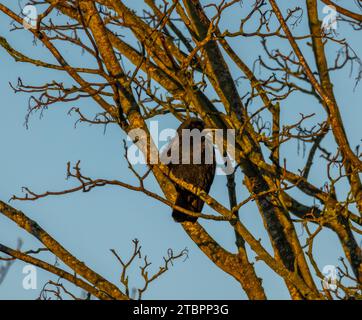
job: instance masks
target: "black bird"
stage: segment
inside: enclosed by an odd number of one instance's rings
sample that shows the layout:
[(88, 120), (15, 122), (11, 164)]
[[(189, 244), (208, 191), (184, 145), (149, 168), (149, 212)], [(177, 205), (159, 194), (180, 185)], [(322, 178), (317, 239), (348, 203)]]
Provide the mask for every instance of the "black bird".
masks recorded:
[[(207, 139), (203, 134), (200, 139), (191, 133), (195, 129), (201, 132), (205, 129), (205, 125), (202, 120), (195, 118), (190, 118), (183, 122), (177, 130), (177, 135), (170, 143), (161, 156), (161, 161), (165, 162), (163, 156), (172, 157), (172, 161), (168, 165), (171, 171), (174, 176), (203, 190), (208, 193), (212, 184), (215, 174), (216, 167), (214, 150), (212, 140)], [(204, 201), (192, 193), (180, 186), (176, 185), (177, 196), (175, 205), (200, 214), (204, 205)], [(198, 217), (193, 217), (175, 209), (173, 209), (172, 216), (176, 222), (195, 222)], [(174, 157), (173, 148), (179, 148), (179, 152)], [(183, 141), (190, 146), (186, 150), (183, 146)], [(187, 135), (183, 129), (189, 129), (191, 134)], [(201, 152), (194, 158), (194, 153), (197, 152)], [(185, 159), (190, 160), (185, 163)], [(173, 160), (178, 159), (178, 161)]]

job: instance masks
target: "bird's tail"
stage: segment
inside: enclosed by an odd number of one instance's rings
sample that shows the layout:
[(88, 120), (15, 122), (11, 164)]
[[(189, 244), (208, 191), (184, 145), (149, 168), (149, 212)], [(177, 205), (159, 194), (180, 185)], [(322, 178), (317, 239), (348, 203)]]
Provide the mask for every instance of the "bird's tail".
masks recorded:
[[(198, 212), (196, 203), (194, 202), (198, 202), (198, 200), (193, 194), (186, 191), (183, 191), (178, 194), (175, 204), (176, 205), (183, 208), (194, 212)], [(176, 209), (174, 209), (172, 213), (172, 216), (176, 222), (180, 223), (188, 221), (189, 222), (196, 222), (198, 217), (194, 217), (190, 215), (184, 213)]]

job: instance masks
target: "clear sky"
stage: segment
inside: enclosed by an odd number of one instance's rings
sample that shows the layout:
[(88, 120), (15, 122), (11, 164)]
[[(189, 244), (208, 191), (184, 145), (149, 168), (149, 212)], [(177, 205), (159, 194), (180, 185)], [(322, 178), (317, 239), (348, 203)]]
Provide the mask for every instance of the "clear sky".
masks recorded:
[[(141, 194), (114, 187), (103, 187), (87, 193), (76, 193), (60, 197), (51, 197), (35, 202), (11, 202), (15, 207), (21, 209), (42, 226), (76, 256), (111, 281), (118, 283), (121, 269), (109, 249), (116, 249), (121, 256), (125, 257), (131, 253), (132, 239), (138, 238), (145, 253), (153, 263), (151, 268), (156, 271), (168, 249), (181, 250), (187, 246), (189, 250), (189, 260), (177, 262), (166, 274), (150, 287), (144, 297), (150, 299), (246, 299), (245, 295), (238, 283), (211, 263), (193, 243), (178, 224), (174, 223), (170, 215), (170, 209)], [(127, 182), (136, 182), (127, 168), (123, 156), (123, 135), (118, 128), (109, 126), (104, 134), (103, 127), (80, 124), (75, 129), (76, 115), (68, 116), (68, 110), (75, 105), (90, 116), (100, 109), (90, 100), (79, 101), (65, 105), (59, 104), (52, 106), (41, 115), (37, 113), (31, 116), (28, 130), (24, 125), (29, 96), (22, 94), (14, 94), (8, 82), (16, 83), (19, 76), (27, 84), (41, 85), (54, 79), (70, 84), (67, 74), (38, 68), (29, 64), (17, 63), (0, 47), (0, 144), (1, 148), (0, 165), (0, 199), (6, 201), (14, 194), (21, 195), (21, 187), (26, 186), (37, 192), (62, 190), (74, 186), (74, 182), (65, 180), (66, 165), (68, 161), (74, 163), (79, 160), (84, 174), (92, 177), (117, 179)], [(354, 89), (356, 70), (351, 75), (349, 67), (332, 77), (352, 147), (361, 142), (361, 84)], [(24, 32), (9, 32), (11, 21), (1, 14), (0, 35), (8, 38), (10, 44), (19, 51), (27, 53), (32, 57), (54, 62), (42, 47), (33, 45), (31, 36)], [(0, 299), (33, 299), (37, 297), (39, 290), (24, 290), (22, 286), (24, 264), (16, 261), (0, 289)], [(294, 95), (282, 107), (282, 116), (284, 123), (292, 123), (298, 112), (324, 114), (320, 106), (310, 98)], [(341, 254), (340, 246), (334, 235), (326, 231), (319, 236), (320, 242), (315, 248), (320, 267), (329, 264), (336, 265)], [(17, 237), (24, 240), (24, 249), (37, 248), (40, 244), (0, 214), (0, 242), (15, 248)], [(282, 281), (261, 262), (256, 262), (257, 273), (263, 278), (264, 287), (269, 298), (287, 299), (289, 296)], [(241, 218), (254, 234), (270, 250), (259, 213), (253, 205), (249, 205), (241, 210)], [(225, 222), (201, 222), (217, 240), (228, 249), (234, 251), (234, 236)], [(250, 66), (260, 53), (259, 48), (253, 41), (246, 44), (233, 42), (241, 56)], [(290, 143), (283, 150), (283, 156), (295, 155), (292, 162), (288, 163), (289, 169), (302, 168), (306, 160), (301, 153), (297, 154), (297, 143)], [(346, 37), (358, 55), (362, 56), (361, 37), (346, 26), (340, 26), (338, 31), (342, 37)], [(228, 201), (225, 185), (225, 177), (217, 176), (211, 192), (219, 201), (227, 205)], [(311, 173), (313, 182), (321, 187), (325, 181), (325, 169), (317, 163)], [(222, 23), (235, 30), (239, 24), (240, 17), (237, 12), (231, 12)], [(93, 63), (73, 49), (64, 48), (65, 53), (72, 52), (72, 64)], [(39, 289), (50, 279), (55, 279), (45, 271), (38, 270)], [(136, 287), (142, 284), (137, 267), (130, 272), (131, 283)], [(246, 197), (239, 175), (237, 179), (239, 201)], [(176, 121), (168, 120), (159, 124), (161, 128), (176, 127)], [(0, 1), (19, 12), (17, 1)], [(303, 34), (306, 29), (303, 22), (296, 31)], [(132, 5), (139, 8), (144, 1), (136, 0)], [(286, 42), (280, 42), (279, 47), (286, 48)], [(154, 190), (159, 190), (152, 182), (149, 186)], [(304, 198), (307, 203), (312, 204), (312, 199)], [(233, 70), (236, 76), (240, 75), (237, 70)], [(329, 138), (326, 145), (334, 142)], [(302, 232), (298, 225), (298, 235)], [(45, 253), (39, 257), (48, 257)]]

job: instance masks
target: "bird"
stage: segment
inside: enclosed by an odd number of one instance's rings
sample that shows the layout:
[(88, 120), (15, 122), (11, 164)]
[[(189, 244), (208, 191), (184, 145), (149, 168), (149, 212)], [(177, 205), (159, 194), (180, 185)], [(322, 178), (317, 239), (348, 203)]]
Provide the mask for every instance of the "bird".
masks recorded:
[[(204, 134), (199, 138), (192, 134), (194, 129), (198, 130), (202, 133), (205, 128), (205, 123), (200, 119), (192, 117), (187, 119), (178, 127), (176, 137), (172, 139), (164, 151), (161, 155), (161, 162), (167, 156), (168, 162), (168, 167), (173, 176), (203, 190), (208, 194), (214, 179), (216, 169), (215, 154), (214, 148), (211, 139), (206, 138)], [(175, 205), (196, 213), (201, 213), (205, 202), (189, 191), (178, 185), (175, 186), (177, 192)], [(179, 223), (188, 222), (196, 222), (198, 218), (187, 214), (173, 208), (172, 216), (175, 221)], [(188, 148), (184, 148), (184, 143), (189, 144)], [(189, 130), (190, 134), (185, 133), (184, 129)], [(175, 157), (174, 150), (178, 149)], [(194, 153), (201, 152), (198, 154)]]

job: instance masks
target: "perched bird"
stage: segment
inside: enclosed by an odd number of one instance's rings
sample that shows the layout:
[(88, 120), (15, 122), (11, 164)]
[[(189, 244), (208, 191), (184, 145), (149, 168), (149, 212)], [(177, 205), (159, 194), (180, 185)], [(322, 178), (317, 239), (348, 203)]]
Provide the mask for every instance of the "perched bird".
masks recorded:
[[(196, 118), (190, 118), (183, 122), (177, 130), (177, 134), (175, 138), (171, 140), (168, 146), (161, 155), (161, 161), (167, 164), (170, 170), (175, 177), (193, 185), (203, 190), (208, 193), (212, 184), (215, 174), (216, 167), (215, 158), (215, 154), (212, 141), (203, 135), (197, 135), (205, 129), (204, 121)], [(175, 205), (200, 214), (204, 205), (204, 201), (189, 191), (176, 184), (177, 195)], [(187, 221), (194, 222), (198, 219), (177, 210), (173, 209), (172, 216), (176, 222), (182, 222)], [(171, 163), (164, 162), (166, 156)]]

